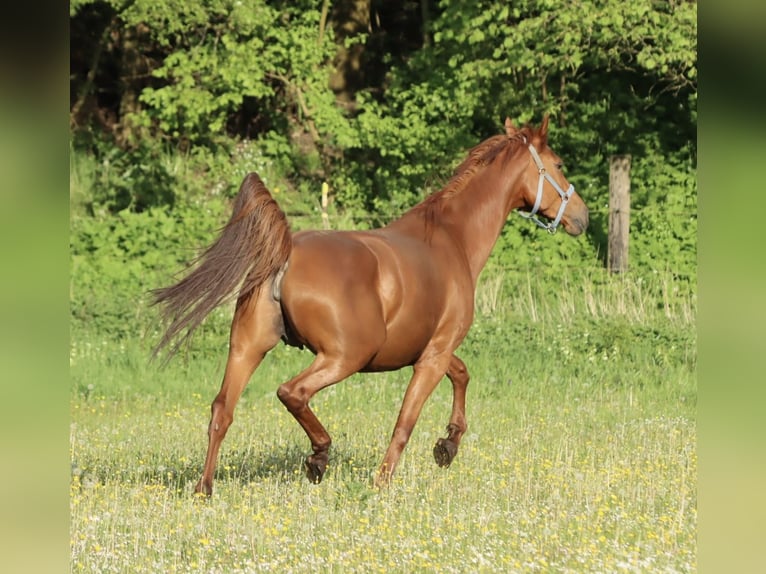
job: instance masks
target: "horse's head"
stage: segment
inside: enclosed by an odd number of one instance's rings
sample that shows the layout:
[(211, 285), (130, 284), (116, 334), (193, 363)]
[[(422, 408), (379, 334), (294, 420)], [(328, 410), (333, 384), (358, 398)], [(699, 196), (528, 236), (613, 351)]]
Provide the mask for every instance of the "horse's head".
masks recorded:
[[(525, 128), (521, 130), (516, 129), (508, 117), (505, 122), (506, 135), (510, 138), (520, 138), (527, 150), (528, 166), (520, 179), (522, 187), (520, 198), (523, 204), (519, 213), (530, 219), (553, 234), (560, 223), (567, 233), (574, 236), (578, 235), (586, 229), (589, 221), (588, 209), (581, 197), (575, 191), (573, 186), (567, 181), (562, 172), (563, 162), (547, 145), (548, 123), (548, 116), (546, 115), (540, 128), (536, 129)], [(539, 219), (536, 214), (541, 214), (550, 221), (546, 223)]]

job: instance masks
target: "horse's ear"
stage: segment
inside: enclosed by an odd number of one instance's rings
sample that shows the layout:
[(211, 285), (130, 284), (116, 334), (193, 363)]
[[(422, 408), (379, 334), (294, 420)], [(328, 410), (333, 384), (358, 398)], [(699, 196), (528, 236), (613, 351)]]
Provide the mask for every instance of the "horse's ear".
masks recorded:
[(506, 117), (504, 127), (505, 125), (506, 136), (510, 137), (514, 134), (516, 130), (510, 118), (511, 117)]
[(543, 118), (543, 119), (539, 132), (540, 133), (540, 137), (544, 140), (547, 138), (549, 122), (549, 115), (550, 114), (546, 113)]

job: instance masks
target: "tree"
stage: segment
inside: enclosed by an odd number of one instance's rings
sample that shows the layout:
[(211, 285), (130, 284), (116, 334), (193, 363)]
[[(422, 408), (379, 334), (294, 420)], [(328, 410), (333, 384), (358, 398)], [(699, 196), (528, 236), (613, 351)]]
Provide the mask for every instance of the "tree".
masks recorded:
[(577, 170), (574, 184), (602, 189), (605, 157), (615, 152), (662, 159), (680, 172), (696, 159), (696, 2), (522, 0), (514, 3), (410, 0), (388, 2), (355, 0), (255, 0), (249, 3), (232, 0), (79, 0), (71, 4), (73, 72), (72, 114), (77, 126), (86, 121), (86, 109), (109, 110), (104, 116), (123, 147), (161, 141), (186, 149), (229, 147), (239, 138), (257, 139), (265, 153), (283, 159), (284, 177), (314, 182), (329, 181), (337, 204), (354, 213), (378, 212), (382, 221), (412, 204), (434, 188), (470, 145), (498, 131), (506, 114), (520, 124), (551, 112), (558, 129), (551, 131), (555, 147)]

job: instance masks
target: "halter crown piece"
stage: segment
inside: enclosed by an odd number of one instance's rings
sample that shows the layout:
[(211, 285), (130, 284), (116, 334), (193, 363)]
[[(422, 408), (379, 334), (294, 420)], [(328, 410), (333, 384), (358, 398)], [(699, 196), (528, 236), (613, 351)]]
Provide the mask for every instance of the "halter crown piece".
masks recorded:
[[(524, 218), (530, 219), (540, 227), (547, 230), (551, 235), (555, 233), (562, 217), (569, 200), (575, 191), (574, 187), (571, 183), (566, 193), (558, 184), (547, 172), (534, 146), (529, 142), (528, 148), (537, 167), (539, 174), (538, 187), (535, 204), (530, 212), (517, 212)], [(542, 222), (536, 215), (541, 203), (543, 191), (544, 180), (549, 182), (561, 197), (561, 204), (557, 216), (552, 222), (546, 223)]]

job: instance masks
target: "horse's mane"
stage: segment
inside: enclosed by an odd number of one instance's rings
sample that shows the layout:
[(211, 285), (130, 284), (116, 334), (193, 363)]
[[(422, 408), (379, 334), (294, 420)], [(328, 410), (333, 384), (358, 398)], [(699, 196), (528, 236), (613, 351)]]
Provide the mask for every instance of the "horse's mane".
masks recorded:
[(525, 126), (511, 135), (504, 134), (492, 136), (471, 149), (466, 157), (455, 170), (447, 184), (440, 190), (430, 195), (410, 210), (410, 214), (422, 214), (425, 224), (426, 239), (430, 238), (436, 218), (449, 198), (463, 191), (471, 180), (480, 170), (489, 165), (500, 156), (503, 163), (507, 162), (524, 143), (531, 141), (538, 131), (529, 126)]

